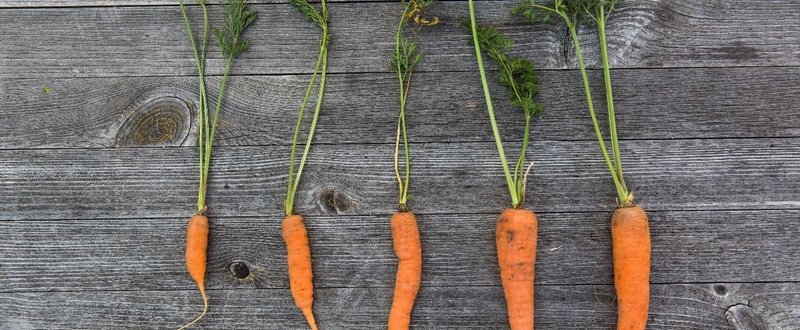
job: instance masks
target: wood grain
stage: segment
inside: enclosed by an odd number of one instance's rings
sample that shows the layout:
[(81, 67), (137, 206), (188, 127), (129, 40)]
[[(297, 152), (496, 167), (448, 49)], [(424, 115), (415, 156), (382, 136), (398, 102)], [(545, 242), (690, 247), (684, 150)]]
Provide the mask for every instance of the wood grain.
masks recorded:
[[(195, 285), (186, 273), (183, 260), (186, 218), (145, 218), (141, 219), (56, 220), (0, 221), (1, 249), (9, 252), (0, 255), (0, 292), (171, 290), (190, 290)], [(779, 264), (779, 260), (792, 260), (800, 251), (795, 241), (800, 232), (800, 211), (650, 211), (653, 246), (652, 283), (765, 282), (800, 281), (800, 265), (792, 263)], [(392, 287), (397, 259), (393, 256), (388, 216), (307, 216), (317, 288)], [(433, 287), (466, 286), (500, 286), (493, 235), (497, 214), (471, 214), (433, 215), (423, 214), (419, 216), (423, 248), (423, 285)], [(263, 288), (288, 288), (284, 248), (279, 229), (279, 216), (257, 217), (212, 217), (211, 242), (207, 282), (210, 289)], [(541, 213), (536, 283), (540, 285), (609, 285), (613, 283), (608, 212)]]
[[(194, 105), (197, 99), (195, 79), (186, 77), (130, 77), (126, 78), (12, 79), (0, 80), (0, 89), (14, 96), (0, 99), (0, 148), (11, 149), (28, 148), (101, 147), (195, 145), (197, 132)], [(690, 69), (620, 70), (614, 74), (620, 137), (626, 139), (723, 138), (761, 137), (800, 137), (800, 118), (794, 114), (800, 95), (800, 68), (694, 68)], [(409, 128), (412, 142), (459, 141), (493, 141), (477, 73), (419, 73), (414, 81), (413, 94), (409, 99)], [(226, 101), (217, 143), (221, 145), (289, 145), (298, 104), (308, 76), (234, 76)], [(316, 141), (322, 143), (391, 143), (397, 113), (396, 78), (387, 73), (373, 75), (347, 74), (331, 76)], [(595, 140), (579, 81), (578, 72), (545, 71), (541, 73), (542, 90), (539, 99), (548, 109), (533, 130), (533, 140)], [(523, 113), (510, 106), (500, 87), (493, 81), (499, 124), (505, 140), (513, 143), (521, 139)], [(597, 90), (602, 90), (602, 76), (593, 71), (592, 80)], [(216, 90), (216, 78), (211, 87)]]
[[(192, 148), (130, 148), (126, 149), (56, 149), (0, 151), (0, 220), (27, 219), (181, 217), (188, 216), (196, 196), (196, 151)], [(689, 140), (631, 141), (622, 144), (628, 184), (646, 210), (769, 209), (798, 209), (800, 198), (796, 185), (800, 173), (796, 165), (800, 160), (800, 139), (732, 139), (728, 140)], [(413, 144), (415, 152), (411, 186), (411, 205), (419, 213), (496, 213), (509, 205), (508, 194), (493, 143)], [(303, 214), (374, 214), (396, 209), (396, 183), (392, 170), (392, 145), (317, 145), (298, 191), (296, 210)], [(537, 165), (529, 185), (529, 205), (538, 212), (610, 211), (615, 206), (613, 186), (594, 142), (551, 142), (536, 142), (528, 149)], [(212, 216), (250, 216), (279, 215), (284, 198), (287, 147), (230, 147), (215, 150), (208, 201)]]
[[(0, 298), (11, 303), (0, 305), (0, 327), (20, 329), (45, 328), (93, 329), (98, 328), (174, 328), (196, 315), (199, 305), (196, 290), (176, 291), (121, 291), (26, 293), (2, 293)], [(736, 323), (726, 321), (726, 312), (731, 306), (750, 305), (755, 317), (762, 318), (768, 329), (794, 329), (800, 326), (800, 286), (796, 283), (748, 284), (715, 283), (687, 285), (653, 285), (651, 311), (647, 329), (731, 329)], [(507, 328), (501, 291), (500, 287), (457, 287), (435, 288), (423, 286), (420, 291), (412, 320), (412, 327), (426, 329), (502, 329)], [(250, 290), (210, 290), (210, 313), (198, 326), (218, 328), (301, 329), (306, 325), (293, 305), (289, 291), (268, 289)], [(597, 285), (593, 286), (540, 286), (537, 290), (537, 329), (613, 329), (615, 314), (612, 286)], [(390, 288), (338, 288), (316, 290), (315, 308), (319, 325), (329, 329), (377, 329), (383, 327), (390, 303)]]
[[(5, 35), (0, 47), (0, 77), (77, 77), (194, 75), (195, 67), (178, 8), (173, 6), (115, 7), (39, 8), (7, 10), (0, 18), (0, 29), (16, 32)], [(735, 66), (799, 66), (800, 60), (800, 9), (793, 0), (748, 1), (744, 0), (687, 1), (677, 0), (636, 0), (623, 2), (609, 22), (608, 35), (612, 66), (616, 68), (728, 67)], [(308, 73), (313, 66), (319, 34), (315, 26), (307, 22), (289, 4), (254, 5), (261, 17), (247, 33), (247, 37), (254, 40), (252, 48), (235, 64), (234, 74), (263, 74)], [(330, 72), (387, 72), (396, 17), (401, 8), (399, 3), (335, 3), (330, 5), (332, 33)], [(575, 68), (575, 61), (563, 27), (556, 25), (534, 27), (523, 20), (509, 15), (510, 8), (517, 4), (516, 0), (477, 3), (479, 22), (492, 22), (519, 43), (512, 54), (529, 57), (542, 68)], [(474, 56), (467, 32), (459, 25), (467, 16), (467, 5), (461, 1), (439, 3), (429, 14), (441, 16), (443, 23), (421, 33), (420, 44), (427, 58), (418, 68), (423, 71), (475, 71)], [(588, 63), (593, 67), (597, 61), (597, 40), (590, 28), (583, 28), (581, 34)], [(219, 73), (221, 67), (216, 48), (212, 46), (208, 73)], [(218, 22), (222, 19), (215, 10), (211, 20)]]

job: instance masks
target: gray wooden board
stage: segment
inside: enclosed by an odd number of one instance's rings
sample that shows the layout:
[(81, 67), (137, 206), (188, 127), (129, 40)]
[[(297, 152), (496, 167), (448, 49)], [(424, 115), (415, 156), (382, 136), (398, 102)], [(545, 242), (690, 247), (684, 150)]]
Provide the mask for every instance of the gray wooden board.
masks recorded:
[[(199, 311), (199, 295), (193, 290), (172, 291), (110, 291), (88, 292), (0, 293), (0, 298), (11, 303), (0, 305), (0, 327), (18, 329), (58, 328), (71, 329), (124, 328), (173, 329), (195, 316)], [(788, 329), (797, 329), (800, 325), (800, 285), (795, 283), (744, 284), (728, 283), (685, 285), (652, 285), (652, 309), (647, 329)], [(412, 327), (427, 329), (507, 329), (502, 290), (498, 287), (423, 287), (414, 310)], [(211, 305), (209, 315), (196, 327), (219, 329), (249, 328), (268, 329), (306, 329), (305, 321), (294, 306), (288, 289), (227, 289), (209, 291)], [(536, 320), (538, 329), (614, 329), (613, 287), (607, 285), (563, 286), (538, 286), (536, 293)], [(316, 290), (315, 309), (320, 327), (326, 329), (379, 329), (384, 327), (390, 304), (388, 288), (334, 288)]]
[[(0, 28), (7, 32), (0, 43), (0, 77), (34, 77), (194, 75), (195, 67), (178, 8), (173, 6), (111, 7), (41, 8), (6, 10), (0, 16)], [(608, 28), (612, 67), (618, 68), (667, 67), (800, 66), (800, 8), (794, 0), (774, 0), (757, 2), (742, 0), (691, 1), (675, 0), (661, 1), (638, 0), (622, 2)], [(400, 3), (369, 3), (334, 3), (330, 5), (332, 34), (330, 72), (387, 72)], [(319, 30), (287, 4), (254, 5), (260, 12), (260, 18), (246, 35), (254, 40), (251, 51), (245, 54), (233, 69), (235, 74), (307, 73), (313, 65), (319, 37)], [(501, 30), (519, 42), (513, 53), (531, 58), (542, 68), (575, 68), (574, 57), (562, 26), (552, 25), (533, 27), (520, 18), (510, 17), (509, 11), (518, 1), (478, 2), (479, 21), (496, 23)], [(427, 57), (418, 68), (424, 71), (474, 71), (475, 62), (467, 31), (458, 25), (468, 16), (466, 2), (442, 2), (430, 14), (441, 16), (444, 23), (421, 32), (420, 44)], [(597, 61), (597, 40), (587, 27), (581, 33), (588, 63), (593, 66)], [(208, 73), (219, 73), (220, 62), (216, 48), (212, 47)], [(212, 20), (218, 23), (221, 18), (215, 10)]]
[[(24, 219), (182, 217), (192, 212), (196, 191), (196, 149), (187, 147), (171, 148), (0, 150), (0, 219)], [(800, 139), (731, 139), (727, 140), (695, 140), (631, 141), (622, 144), (629, 187), (648, 210), (770, 209), (798, 209), (800, 198), (796, 183), (800, 174)], [(411, 188), (411, 204), (419, 213), (494, 213), (509, 205), (508, 193), (493, 143), (431, 143), (411, 145), (415, 152)], [(392, 145), (375, 144), (371, 145), (317, 145), (298, 191), (297, 211), (304, 214), (373, 214), (396, 209), (396, 183), (392, 169)], [(530, 150), (537, 164), (529, 184), (529, 205), (538, 212), (610, 211), (614, 204), (613, 186), (594, 141), (549, 141), (532, 143)], [(282, 147), (229, 147), (216, 150), (208, 196), (211, 214), (222, 216), (279, 216), (285, 194), (288, 148)]]
[[(0, 152), (0, 329), (174, 328), (197, 314), (200, 299), (182, 264), (186, 219), (193, 212), (197, 178), (194, 65), (177, 6), (171, 0), (0, 0)], [(800, 329), (799, 224), (800, 133), (797, 113), (800, 58), (800, 6), (793, 0), (756, 1), (624, 0), (608, 24), (610, 49), (627, 181), (650, 216), (653, 241), (653, 290), (649, 329)], [(396, 264), (387, 219), (396, 206), (391, 137), (397, 112), (396, 83), (388, 64), (400, 3), (348, 0), (331, 2), (331, 77), (315, 148), (298, 196), (298, 210), (306, 216), (314, 259), (317, 317), (324, 329), (383, 329)], [(306, 329), (289, 293), (283, 245), (278, 227), (285, 187), (289, 131), (315, 55), (319, 32), (284, 1), (256, 0), (260, 18), (248, 35), (255, 46), (236, 66), (215, 153), (209, 197), (212, 225), (208, 280), (212, 311), (197, 328)], [(469, 36), (458, 24), (467, 17), (466, 1), (445, 1), (430, 10), (444, 23), (422, 31), (419, 42), (427, 57), (420, 65), (410, 102), (413, 167), (412, 206), (419, 216), (425, 257), (423, 281), (413, 320), (416, 329), (507, 329), (504, 302), (498, 280), (493, 234), (497, 213), (509, 203), (485, 111)], [(478, 1), (479, 22), (492, 22), (518, 42), (512, 53), (532, 59), (542, 70), (542, 101), (549, 110), (536, 125), (529, 157), (536, 162), (526, 205), (541, 217), (536, 279), (537, 327), (541, 329), (612, 329), (615, 321), (608, 225), (614, 194), (587, 117), (573, 51), (560, 25), (533, 26), (507, 13), (518, 0)], [(503, 135), (513, 156), (521, 134), (519, 110), (511, 110), (496, 83), (492, 82)], [(580, 31), (590, 68), (597, 67), (597, 43), (590, 26)], [(219, 74), (220, 61), (213, 46), (210, 73)], [(599, 71), (590, 72), (596, 94), (602, 91)], [(244, 266), (250, 271), (243, 280), (232, 276)], [(219, 10), (213, 7), (212, 21), (220, 22)]]
[[(7, 92), (0, 100), (0, 148), (75, 147), (115, 147), (153, 145), (196, 145), (196, 119), (193, 105), (197, 102), (196, 79), (187, 77), (129, 77), (125, 78), (7, 79), (0, 81), (0, 89)], [(800, 98), (800, 68), (692, 68), (676, 69), (621, 70), (614, 72), (619, 130), (622, 139), (800, 137), (800, 116), (796, 115)], [(222, 124), (217, 141), (218, 145), (289, 145), (298, 104), (309, 76), (233, 76), (221, 118)], [(418, 73), (408, 105), (410, 137), (413, 142), (457, 141), (492, 141), (492, 136), (477, 73)], [(348, 74), (331, 76), (316, 140), (321, 143), (393, 143), (397, 111), (396, 78), (390, 72), (372, 75)], [(542, 89), (539, 100), (548, 110), (533, 129), (533, 140), (595, 140), (577, 71), (545, 71), (540, 74)], [(492, 73), (492, 86), (504, 138), (509, 142), (521, 140), (523, 112), (511, 107)], [(596, 91), (602, 91), (601, 72), (591, 72)], [(214, 91), (218, 80), (212, 78)], [(597, 106), (604, 109), (604, 101)], [(747, 97), (740, 97), (745, 90)]]
[[(187, 290), (195, 285), (185, 271), (183, 254), (186, 218), (0, 221), (0, 249), (8, 251), (0, 256), (0, 292)], [(791, 262), (800, 251), (794, 242), (800, 233), (800, 211), (668, 211), (650, 212), (653, 247), (652, 283), (766, 282), (800, 282), (800, 264)], [(393, 285), (396, 260), (393, 253), (388, 216), (308, 216), (306, 221), (310, 236), (316, 288), (389, 287)], [(262, 217), (212, 217), (211, 242), (207, 282), (210, 289), (259, 288), (288, 288), (285, 249), (278, 224), (280, 220), (273, 212)], [(434, 215), (422, 214), (418, 216), (421, 230), (424, 262), (423, 285), (433, 287), (500, 286), (493, 236), (497, 214), (468, 214)], [(613, 283), (608, 212), (541, 213), (536, 278), (537, 285), (604, 285)], [(242, 263), (250, 271), (235, 273), (238, 263)]]

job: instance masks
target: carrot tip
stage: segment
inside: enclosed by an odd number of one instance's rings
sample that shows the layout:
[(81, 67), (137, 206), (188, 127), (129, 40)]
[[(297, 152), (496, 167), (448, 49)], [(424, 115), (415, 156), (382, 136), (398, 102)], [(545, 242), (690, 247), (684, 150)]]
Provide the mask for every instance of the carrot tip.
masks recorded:
[(191, 326), (200, 320), (207, 314), (208, 308), (208, 300), (207, 296), (203, 287), (200, 287), (199, 290), (201, 294), (203, 301), (203, 305), (204, 305), (202, 313), (196, 318), (192, 321), (180, 327), (179, 330), (182, 330), (187, 328)]
[(312, 330), (317, 330), (317, 326), (315, 320), (311, 307), (307, 307), (305, 308), (300, 309), (307, 320), (307, 321)]

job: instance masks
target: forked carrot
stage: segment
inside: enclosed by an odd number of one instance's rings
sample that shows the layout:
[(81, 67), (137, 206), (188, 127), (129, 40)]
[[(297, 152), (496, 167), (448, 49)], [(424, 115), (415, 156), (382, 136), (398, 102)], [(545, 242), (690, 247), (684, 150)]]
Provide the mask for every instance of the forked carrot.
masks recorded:
[[(322, 32), (316, 65), (300, 106), (293, 136), (289, 159), (289, 169), (286, 199), (284, 200), (285, 217), (281, 224), (283, 237), (287, 247), (287, 265), (290, 282), (290, 287), (295, 303), (304, 315), (311, 329), (316, 330), (317, 326), (313, 313), (313, 282), (311, 256), (307, 231), (302, 217), (294, 213), (294, 202), (302, 174), (312, 143), (323, 100), (326, 83), (327, 72), (328, 46), (330, 39), (328, 24), (329, 16), (325, 0), (321, 0), (319, 8), (311, 5), (305, 0), (290, 0), (289, 2), (311, 21), (321, 28)], [(299, 164), (295, 168), (298, 141), (305, 112), (311, 93), (319, 80), (314, 112), (304, 148)]]
[[(232, 64), (236, 58), (249, 48), (250, 43), (242, 39), (241, 35), (244, 31), (256, 18), (256, 11), (249, 11), (244, 0), (230, 0), (222, 6), (227, 14), (225, 25), (226, 30), (212, 29), (209, 23), (207, 6), (204, 0), (197, 1), (203, 14), (203, 33), (199, 43), (196, 41), (189, 16), (182, 0), (177, 0), (180, 8), (193, 52), (198, 76), (200, 99), (198, 105), (198, 141), (200, 172), (196, 214), (190, 218), (187, 228), (187, 233), (185, 259), (188, 272), (197, 284), (203, 300), (203, 311), (197, 318), (181, 327), (183, 329), (193, 325), (205, 316), (208, 310), (208, 298), (205, 291), (205, 280), (209, 225), (208, 219), (204, 214), (207, 209), (205, 202), (213, 143), (216, 131), (224, 94)], [(213, 116), (210, 112), (207, 94), (205, 71), (208, 40), (208, 32), (213, 30), (224, 59), (223, 75), (217, 95)]]
[(394, 330), (409, 329), (413, 307), (421, 282), (422, 258), (420, 236), (415, 215), (407, 211), (397, 211), (391, 218), (392, 235), (395, 253), (399, 261), (397, 269), (393, 300), (388, 322), (388, 330)]
[[(541, 23), (553, 14), (562, 18), (570, 33), (581, 74), (589, 112), (604, 160), (613, 180), (616, 189), (618, 207), (613, 216), (611, 227), (613, 246), (614, 278), (618, 301), (618, 330), (642, 330), (646, 327), (649, 305), (649, 282), (651, 246), (647, 216), (642, 208), (635, 206), (634, 196), (628, 189), (624, 179), (617, 128), (606, 36), (606, 24), (609, 16), (615, 8), (617, 0), (580, 0), (572, 1), (556, 0), (546, 5), (537, 4), (535, 0), (525, 0), (511, 12), (528, 18), (532, 23)], [(588, 77), (577, 31), (578, 25), (582, 19), (596, 24), (603, 70), (611, 152), (607, 148), (594, 108)]]
[(306, 228), (304, 224), (303, 219), (300, 215), (291, 215), (284, 218), (281, 225), (283, 238), (286, 244), (287, 254), (287, 260), (289, 271), (290, 286), (293, 297), (297, 306), (305, 316), (311, 328), (316, 330), (317, 328), (312, 309), (313, 303), (313, 289), (311, 256)]
[[(422, 54), (417, 51), (416, 37), (421, 27), (437, 25), (439, 21), (438, 17), (429, 18), (424, 16), (424, 10), (432, 6), (435, 0), (403, 0), (404, 9), (395, 33), (395, 48), (390, 62), (399, 82), (399, 112), (395, 142), (394, 169), (398, 185), (399, 207), (391, 219), (391, 226), (394, 249), (398, 262), (393, 299), (388, 321), (388, 330), (407, 330), (410, 326), (413, 307), (421, 284), (422, 258), (420, 235), (415, 215), (410, 211), (407, 204), (411, 169), (406, 118), (407, 100), (411, 84), (414, 67), (422, 60)], [(412, 21), (417, 25), (411, 38), (407, 37), (405, 31), (406, 25)], [(401, 140), (403, 147), (404, 172), (401, 176)]]
[(650, 259), (651, 247), (648, 218), (642, 207), (632, 206), (630, 207), (620, 207), (614, 212), (611, 223), (611, 229), (613, 245), (614, 275), (615, 288), (617, 293), (618, 311), (618, 330), (645, 329), (649, 306), (649, 297)]
[[(538, 229), (538, 221), (534, 212), (522, 209), (525, 197), (526, 180), (533, 163), (523, 172), (532, 119), (541, 116), (544, 110), (543, 106), (533, 100), (539, 91), (538, 78), (532, 63), (524, 58), (512, 57), (507, 55), (514, 41), (491, 27), (477, 25), (473, 1), (469, 0), (470, 22), (464, 26), (471, 30), (485, 100), (496, 145), (512, 202), (512, 207), (503, 211), (498, 219), (496, 230), (496, 241), (498, 261), (502, 283), (506, 300), (509, 324), (512, 330), (534, 330), (534, 277)], [(482, 57), (482, 52), (497, 63), (500, 70), (499, 82), (506, 88), (514, 106), (522, 108), (525, 116), (525, 127), (520, 154), (512, 175), (505, 156), (503, 145), (497, 125)]]

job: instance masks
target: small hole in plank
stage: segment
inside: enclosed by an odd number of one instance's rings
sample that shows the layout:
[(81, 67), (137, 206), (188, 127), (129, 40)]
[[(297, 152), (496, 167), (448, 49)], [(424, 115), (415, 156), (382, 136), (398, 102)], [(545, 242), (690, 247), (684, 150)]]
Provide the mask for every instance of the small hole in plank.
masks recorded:
[(250, 275), (250, 271), (249, 267), (245, 262), (241, 261), (233, 261), (229, 266), (229, 271), (232, 276), (238, 279), (245, 279)]

